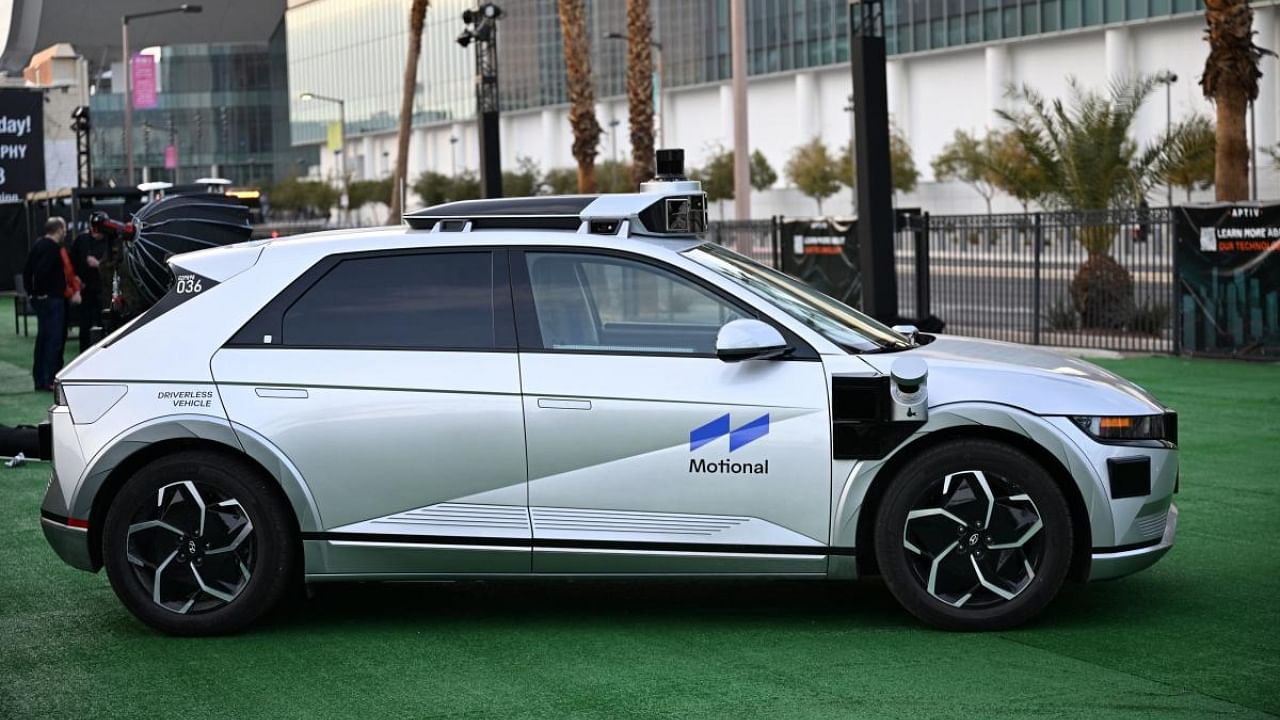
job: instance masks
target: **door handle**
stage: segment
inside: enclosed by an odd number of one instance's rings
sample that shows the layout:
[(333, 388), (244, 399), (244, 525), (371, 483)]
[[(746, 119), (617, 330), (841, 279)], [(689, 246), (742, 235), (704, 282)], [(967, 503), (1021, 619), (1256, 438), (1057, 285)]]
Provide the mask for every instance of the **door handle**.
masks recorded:
[(590, 400), (583, 400), (556, 398), (538, 398), (537, 402), (538, 408), (551, 409), (584, 410), (590, 410), (592, 406)]
[(286, 388), (264, 387), (255, 388), (256, 395), (261, 398), (284, 399), (307, 399), (309, 395), (307, 390), (302, 388)]

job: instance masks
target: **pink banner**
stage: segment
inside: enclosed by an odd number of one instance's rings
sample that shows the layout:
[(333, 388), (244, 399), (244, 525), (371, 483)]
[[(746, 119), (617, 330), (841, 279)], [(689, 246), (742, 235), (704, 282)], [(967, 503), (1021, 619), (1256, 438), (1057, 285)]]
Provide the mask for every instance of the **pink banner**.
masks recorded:
[(139, 54), (133, 57), (131, 62), (132, 82), (133, 109), (148, 109), (157, 107), (156, 67), (154, 56)]
[(164, 148), (164, 168), (172, 170), (178, 168), (178, 157), (177, 146), (170, 144)]

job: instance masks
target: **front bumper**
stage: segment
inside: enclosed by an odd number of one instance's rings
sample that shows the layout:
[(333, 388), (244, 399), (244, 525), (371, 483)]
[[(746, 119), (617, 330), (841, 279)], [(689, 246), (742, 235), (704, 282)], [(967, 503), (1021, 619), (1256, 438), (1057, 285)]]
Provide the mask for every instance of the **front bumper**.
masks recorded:
[(1178, 519), (1178, 506), (1170, 504), (1168, 515), (1163, 534), (1158, 543), (1145, 547), (1115, 552), (1094, 552), (1091, 557), (1090, 571), (1088, 577), (1089, 581), (1112, 579), (1128, 575), (1150, 567), (1164, 556), (1172, 547), (1175, 539)]

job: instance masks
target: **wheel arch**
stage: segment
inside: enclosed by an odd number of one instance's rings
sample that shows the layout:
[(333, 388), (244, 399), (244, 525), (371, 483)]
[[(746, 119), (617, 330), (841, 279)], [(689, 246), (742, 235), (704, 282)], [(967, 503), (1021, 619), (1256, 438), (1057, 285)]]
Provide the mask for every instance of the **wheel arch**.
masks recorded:
[(102, 568), (101, 533), (108, 509), (122, 487), (139, 469), (160, 458), (184, 451), (206, 450), (241, 458), (275, 482), (269, 483), (285, 506), (299, 531), (319, 529), (319, 518), (307, 487), (286, 459), (256, 434), (244, 435), (225, 421), (220, 422), (207, 418), (183, 418), (162, 420), (131, 429), (111, 443), (94, 459), (75, 495), (73, 517), (88, 517), (89, 549), (93, 571)]
[(923, 434), (896, 450), (875, 473), (857, 511), (855, 542), (858, 576), (879, 574), (875, 556), (875, 518), (886, 490), (909, 461), (922, 452), (958, 440), (983, 439), (1008, 445), (1024, 452), (1044, 468), (1063, 491), (1069, 507), (1073, 533), (1072, 559), (1068, 577), (1080, 580), (1087, 578), (1092, 545), (1092, 526), (1087, 504), (1078, 484), (1062, 461), (1046, 448), (1028, 436), (1004, 428), (978, 424), (949, 426)]

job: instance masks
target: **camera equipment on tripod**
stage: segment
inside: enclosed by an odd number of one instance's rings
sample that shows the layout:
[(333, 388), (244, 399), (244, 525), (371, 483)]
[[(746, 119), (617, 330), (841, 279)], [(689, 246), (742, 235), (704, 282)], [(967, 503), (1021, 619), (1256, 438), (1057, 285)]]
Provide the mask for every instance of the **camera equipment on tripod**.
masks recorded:
[(168, 196), (145, 205), (124, 228), (133, 227), (132, 238), (125, 237), (124, 249), (126, 270), (137, 289), (140, 310), (151, 306), (168, 291), (172, 277), (166, 264), (169, 256), (246, 241), (251, 237), (250, 210), (236, 198), (212, 193)]

